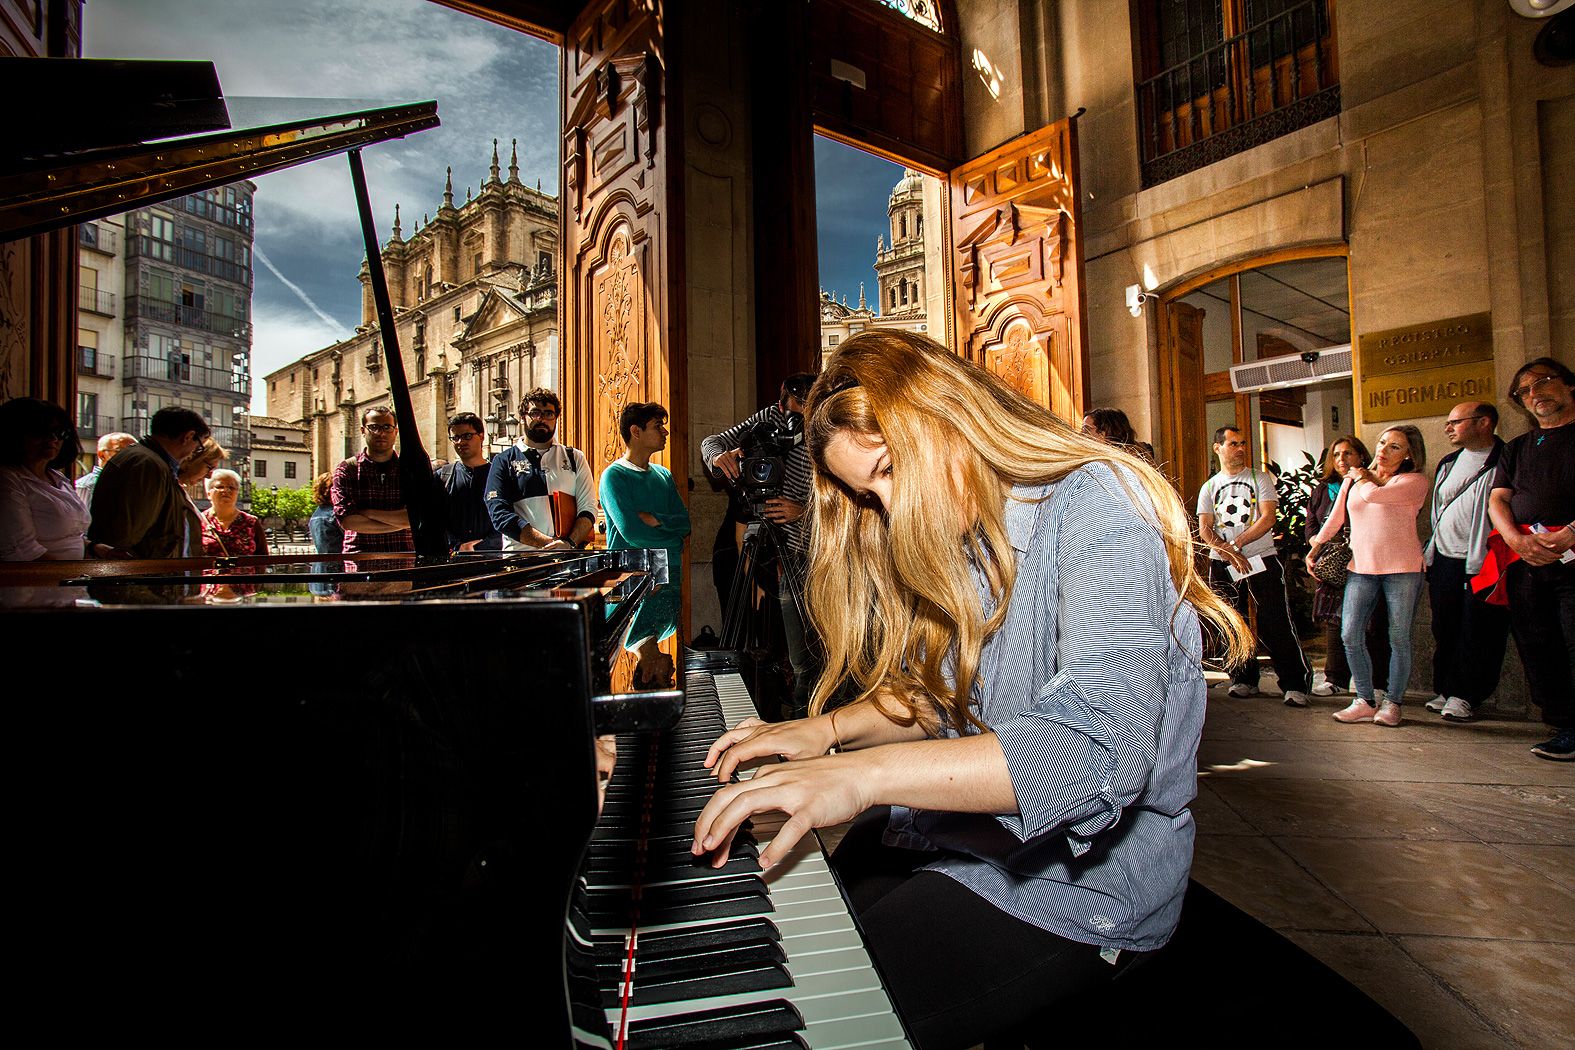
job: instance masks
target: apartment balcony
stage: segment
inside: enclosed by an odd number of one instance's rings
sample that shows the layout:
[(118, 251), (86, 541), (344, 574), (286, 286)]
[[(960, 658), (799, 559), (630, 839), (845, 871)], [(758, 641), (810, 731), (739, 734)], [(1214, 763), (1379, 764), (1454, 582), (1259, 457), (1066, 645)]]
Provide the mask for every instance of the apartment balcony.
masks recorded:
[(249, 374), (228, 369), (189, 363), (182, 356), (160, 357), (140, 355), (127, 357), (124, 363), (124, 374), (127, 379), (145, 379), (177, 384), (182, 386), (228, 393), (238, 398), (250, 399), (252, 379)]
[(106, 434), (118, 432), (117, 421), (115, 417), (102, 415), (78, 415), (76, 422), (78, 436), (85, 444), (90, 441), (94, 441)]
[(112, 228), (95, 223), (85, 223), (78, 226), (79, 242), (80, 246), (112, 255), (119, 250), (119, 233)]
[(1142, 185), (1146, 188), (1238, 153), (1340, 113), (1340, 96), (1333, 33), (1325, 0), (1308, 0), (1254, 24), (1214, 46), (1204, 49), (1139, 84), (1136, 90), (1141, 151)]
[(246, 338), (249, 334), (249, 321), (210, 311), (203, 308), (136, 295), (126, 297), (127, 317), (133, 319), (143, 319), (172, 324), (235, 338)]
[(92, 347), (79, 346), (76, 361), (78, 375), (105, 378), (115, 378), (115, 355), (103, 353)]
[(115, 305), (116, 296), (112, 293), (99, 289), (79, 286), (79, 310), (97, 314), (108, 317), (114, 317), (116, 312)]
[[(230, 461), (247, 457), (251, 447), (251, 434), (248, 426), (215, 425), (209, 421), (212, 438), (230, 452)], [(121, 419), (119, 429), (140, 437), (150, 432), (151, 415), (138, 415)], [(107, 417), (104, 421), (112, 425), (116, 420)]]

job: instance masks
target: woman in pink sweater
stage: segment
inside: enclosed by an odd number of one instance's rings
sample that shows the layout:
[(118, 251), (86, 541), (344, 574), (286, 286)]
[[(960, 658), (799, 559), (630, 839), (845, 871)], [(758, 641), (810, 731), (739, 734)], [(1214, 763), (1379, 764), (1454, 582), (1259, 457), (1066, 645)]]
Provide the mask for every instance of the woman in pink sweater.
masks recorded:
[[(1308, 562), (1314, 563), (1322, 546), (1339, 534), (1349, 512), (1351, 523), (1351, 557), (1342, 613), (1342, 638), (1350, 667), (1355, 701), (1332, 717), (1341, 722), (1371, 721), (1382, 726), (1400, 725), (1401, 705), (1410, 676), (1412, 619), (1423, 585), (1423, 557), (1415, 522), (1428, 493), (1423, 438), (1415, 426), (1405, 425), (1382, 432), (1371, 467), (1350, 469), (1333, 510), (1312, 544)], [(1385, 601), (1389, 617), (1389, 694), (1374, 690), (1372, 662), (1364, 640), (1367, 627), (1380, 596)]]

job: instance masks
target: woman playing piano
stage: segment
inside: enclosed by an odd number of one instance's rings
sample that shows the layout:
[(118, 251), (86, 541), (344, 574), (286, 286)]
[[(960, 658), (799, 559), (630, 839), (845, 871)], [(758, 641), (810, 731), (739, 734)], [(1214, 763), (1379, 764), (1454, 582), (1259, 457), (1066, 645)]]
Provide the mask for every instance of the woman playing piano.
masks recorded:
[[(1087, 438), (983, 372), (915, 333), (874, 331), (849, 340), (834, 354), (810, 395), (806, 435), (815, 464), (809, 604), (827, 659), (807, 719), (769, 725), (749, 720), (717, 739), (705, 761), (723, 783), (696, 823), (694, 852), (723, 856), (739, 824), (755, 813), (782, 812), (789, 818), (760, 859), (769, 868), (809, 830), (860, 818), (833, 858), (900, 1012), (922, 1047), (967, 1046), (1038, 1023), (1047, 1007), (1079, 1003), (1137, 954), (1163, 946), (1177, 925), (1192, 856), (1196, 750), (1204, 717), (1201, 630), (1215, 629), (1234, 658), (1249, 645), (1244, 625), (1195, 572), (1188, 518), (1172, 488), (1153, 467), (1095, 438)], [(786, 758), (742, 783), (728, 783), (737, 764), (771, 756)]]

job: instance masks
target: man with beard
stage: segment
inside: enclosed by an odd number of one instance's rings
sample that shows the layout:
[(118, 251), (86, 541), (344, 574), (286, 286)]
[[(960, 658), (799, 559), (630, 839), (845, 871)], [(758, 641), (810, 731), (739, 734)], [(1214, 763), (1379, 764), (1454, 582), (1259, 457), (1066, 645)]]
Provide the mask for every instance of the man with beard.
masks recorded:
[[(493, 525), (502, 534), (504, 549), (564, 549), (583, 546), (593, 530), (598, 507), (595, 482), (585, 455), (580, 451), (554, 441), (561, 412), (561, 401), (553, 391), (537, 387), (526, 394), (519, 405), (519, 417), (526, 433), (515, 445), (493, 458), (486, 486), (486, 498)], [(572, 525), (557, 526), (554, 503), (562, 507), (571, 499), (573, 512)]]
[(1503, 572), (1512, 629), (1533, 701), (1541, 708), (1543, 720), (1556, 730), (1554, 737), (1530, 749), (1538, 757), (1560, 761), (1575, 761), (1575, 553), (1575, 414), (1575, 373), (1551, 357), (1533, 359), (1517, 371), (1509, 389), (1509, 398), (1533, 424), (1533, 429), (1509, 442), (1501, 454), (1489, 500), (1489, 517), (1515, 560)]

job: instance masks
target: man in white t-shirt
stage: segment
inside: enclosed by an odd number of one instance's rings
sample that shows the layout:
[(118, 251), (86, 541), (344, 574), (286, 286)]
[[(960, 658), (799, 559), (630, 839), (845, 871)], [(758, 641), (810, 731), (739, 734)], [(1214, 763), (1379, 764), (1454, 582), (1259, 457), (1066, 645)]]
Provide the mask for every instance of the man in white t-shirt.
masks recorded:
[[(1213, 449), (1222, 469), (1207, 480), (1200, 491), (1197, 506), (1200, 539), (1210, 550), (1210, 585), (1246, 618), (1249, 593), (1257, 607), (1260, 642), (1267, 648), (1287, 706), (1307, 707), (1311, 670), (1301, 650), (1291, 618), (1282, 566), (1273, 539), (1278, 497), (1272, 475), (1250, 468), (1247, 437), (1234, 427), (1222, 427), (1215, 431)], [(1255, 656), (1229, 669), (1232, 681), (1229, 695), (1246, 698), (1258, 692), (1259, 670)], [(1232, 567), (1241, 578), (1231, 576)]]
[(1425, 706), (1440, 713), (1445, 721), (1460, 723), (1472, 721), (1480, 705), (1493, 694), (1499, 681), (1509, 629), (1508, 609), (1473, 597), (1470, 580), (1482, 568), (1492, 527), (1487, 508), (1504, 442), (1494, 434), (1499, 414), (1492, 404), (1466, 401), (1453, 407), (1445, 423), (1445, 437), (1456, 450), (1439, 462), (1434, 477), (1431, 514), (1432, 536), (1424, 553), (1434, 639), (1433, 684), (1436, 695)]

